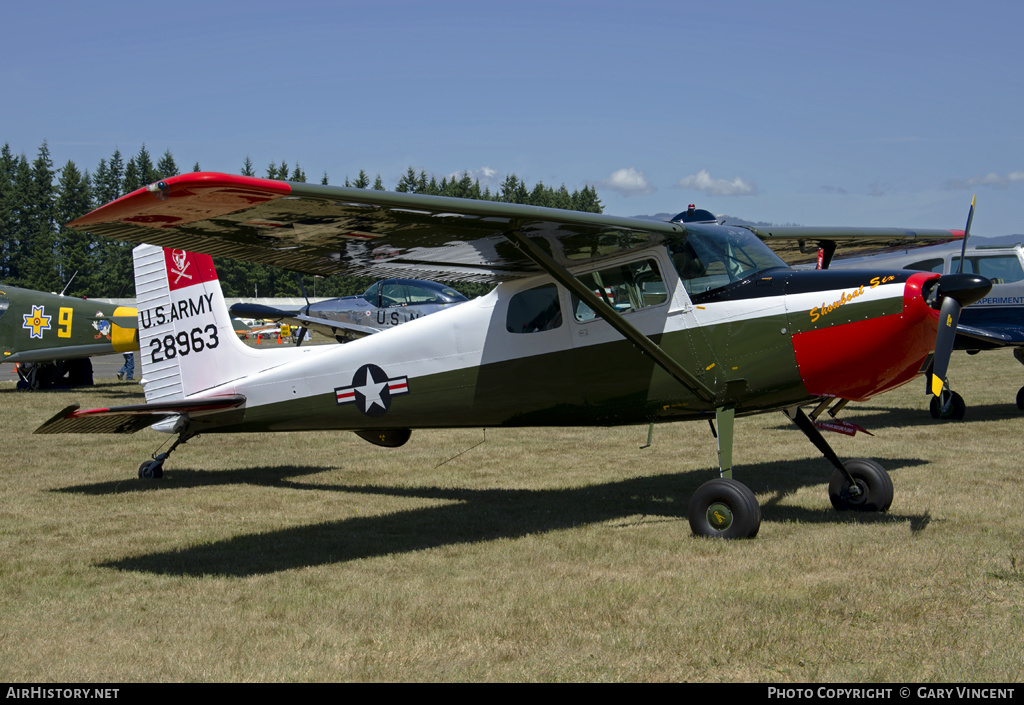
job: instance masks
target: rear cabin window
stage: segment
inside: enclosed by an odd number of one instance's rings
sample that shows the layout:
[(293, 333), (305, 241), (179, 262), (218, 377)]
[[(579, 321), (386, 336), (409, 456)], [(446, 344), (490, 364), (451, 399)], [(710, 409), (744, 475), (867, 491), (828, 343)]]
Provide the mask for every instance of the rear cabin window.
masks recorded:
[[(668, 296), (666, 287), (657, 264), (654, 260), (645, 260), (611, 267), (579, 276), (579, 280), (596, 294), (602, 301), (621, 313), (625, 313), (661, 304), (667, 301)], [(584, 302), (573, 295), (572, 302), (575, 317), (577, 321), (583, 322), (591, 320), (597, 317), (594, 311)]]
[(562, 326), (562, 317), (558, 297), (557, 287), (553, 284), (548, 284), (521, 292), (513, 296), (509, 302), (506, 323), (507, 330), (512, 333), (523, 334), (552, 330)]

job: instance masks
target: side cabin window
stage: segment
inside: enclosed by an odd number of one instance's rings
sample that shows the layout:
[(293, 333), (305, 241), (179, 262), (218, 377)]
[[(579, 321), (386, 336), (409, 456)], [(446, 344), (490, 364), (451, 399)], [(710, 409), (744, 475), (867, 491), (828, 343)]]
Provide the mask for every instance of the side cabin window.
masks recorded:
[(7, 298), (0, 293), (0, 318), (2, 318), (7, 311), (9, 306), (9, 302)]
[(670, 239), (668, 245), (673, 261), (686, 291), (691, 297), (719, 289), (733, 283), (771, 269), (789, 266), (754, 234), (745, 228), (710, 225), (687, 224), (687, 231), (684, 235)]
[(510, 299), (506, 319), (506, 328), (510, 333), (524, 334), (556, 329), (562, 325), (562, 318), (556, 284), (547, 284), (517, 293)]
[[(968, 255), (963, 270), (966, 273), (978, 274), (989, 279), (995, 284), (1002, 284), (1016, 282), (1024, 279), (1024, 274), (1018, 257), (1014, 254), (1006, 255)], [(952, 259), (951, 272), (957, 271), (961, 258), (957, 256)]]
[[(625, 313), (664, 303), (668, 298), (667, 289), (657, 264), (654, 260), (644, 260), (611, 267), (579, 276), (579, 280), (610, 306), (621, 313)], [(576, 320), (582, 322), (594, 319), (597, 315), (587, 304), (573, 295), (572, 304)]]

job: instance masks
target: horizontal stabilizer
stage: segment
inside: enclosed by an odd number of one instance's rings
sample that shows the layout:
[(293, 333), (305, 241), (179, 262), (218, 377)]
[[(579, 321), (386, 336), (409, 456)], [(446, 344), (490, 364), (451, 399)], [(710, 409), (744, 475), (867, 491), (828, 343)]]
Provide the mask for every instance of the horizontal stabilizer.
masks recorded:
[(202, 399), (182, 400), (131, 405), (106, 409), (80, 410), (80, 406), (76, 404), (66, 407), (33, 432), (37, 434), (73, 433), (133, 433), (169, 417), (185, 414), (195, 417), (235, 409), (246, 403), (243, 395), (228, 395)]

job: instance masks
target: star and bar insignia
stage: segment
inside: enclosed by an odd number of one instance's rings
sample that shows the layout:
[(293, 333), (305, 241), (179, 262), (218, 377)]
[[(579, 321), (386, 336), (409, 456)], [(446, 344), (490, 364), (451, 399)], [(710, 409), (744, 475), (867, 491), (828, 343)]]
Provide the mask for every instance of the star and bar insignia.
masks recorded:
[(380, 367), (373, 364), (365, 364), (356, 371), (350, 386), (334, 388), (338, 405), (354, 403), (361, 412), (372, 417), (381, 416), (389, 410), (392, 396), (409, 393), (408, 377), (390, 378)]

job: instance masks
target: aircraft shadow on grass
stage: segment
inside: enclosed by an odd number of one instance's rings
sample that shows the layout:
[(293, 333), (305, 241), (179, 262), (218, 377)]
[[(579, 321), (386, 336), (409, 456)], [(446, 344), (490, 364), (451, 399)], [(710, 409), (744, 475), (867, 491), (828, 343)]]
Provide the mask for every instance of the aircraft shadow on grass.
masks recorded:
[[(108, 561), (98, 566), (123, 570), (175, 575), (216, 575), (241, 577), (460, 544), (519, 537), (640, 516), (631, 523), (686, 520), (689, 495), (711, 473), (707, 470), (651, 476), (576, 488), (532, 490), (447, 488), (307, 483), (294, 479), (326, 472), (322, 467), (279, 466), (215, 472), (184, 470), (168, 472), (162, 482), (123, 481), (63, 488), (61, 492), (102, 495), (131, 491), (160, 491), (218, 485), (247, 484), (288, 489), (386, 495), (398, 498), (448, 500), (447, 504), (240, 536), (199, 546)], [(793, 461), (744, 465), (742, 473), (755, 493), (770, 495), (761, 502), (765, 520), (811, 524), (910, 522), (911, 531), (920, 531), (931, 521), (927, 512), (916, 514), (892, 513), (883, 514), (839, 513), (831, 509), (811, 509), (781, 504), (785, 497), (802, 488), (827, 482), (826, 463), (819, 458)], [(890, 468), (908, 468), (926, 463), (918, 458), (886, 461)]]
[[(957, 421), (932, 419), (926, 401), (919, 409), (900, 407), (890, 407), (867, 405), (850, 406), (847, 411), (839, 415), (840, 419), (859, 424), (872, 433), (889, 428), (910, 428), (936, 426), (947, 424), (959, 424), (1022, 419), (1024, 416), (1014, 403), (998, 403), (969, 406), (964, 419)], [(792, 423), (781, 423), (773, 428), (780, 430), (792, 429)], [(818, 420), (828, 420), (828, 415), (824, 414)]]

